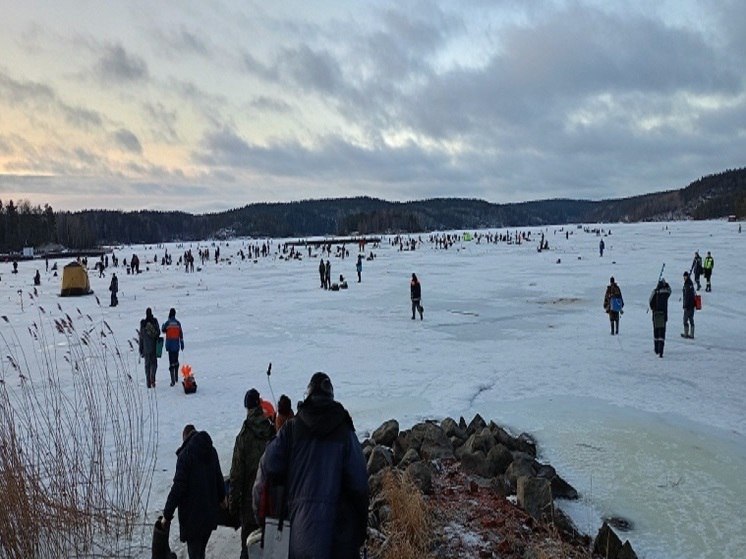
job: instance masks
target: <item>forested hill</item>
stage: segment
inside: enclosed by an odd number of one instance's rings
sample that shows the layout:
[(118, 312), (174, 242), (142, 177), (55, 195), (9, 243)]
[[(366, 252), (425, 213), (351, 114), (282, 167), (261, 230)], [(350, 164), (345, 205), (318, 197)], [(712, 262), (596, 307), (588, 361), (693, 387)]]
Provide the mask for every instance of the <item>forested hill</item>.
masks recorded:
[(496, 204), (474, 199), (446, 198), (409, 202), (391, 202), (367, 197), (315, 200), (285, 203), (259, 203), (223, 212), (199, 215), (177, 212), (88, 210), (77, 212), (53, 212), (51, 208), (32, 208), (26, 203), (0, 205), (0, 252), (17, 251), (23, 246), (39, 246), (49, 243), (57, 243), (72, 248), (87, 248), (102, 244), (158, 242), (239, 236), (272, 237), (295, 237), (396, 232), (417, 232), (447, 229), (467, 229), (531, 226), (572, 223), (619, 222), (690, 219), (709, 219), (735, 215), (742, 219), (746, 216), (746, 167), (703, 177), (684, 188), (621, 199), (594, 201), (559, 199), (506, 204)]

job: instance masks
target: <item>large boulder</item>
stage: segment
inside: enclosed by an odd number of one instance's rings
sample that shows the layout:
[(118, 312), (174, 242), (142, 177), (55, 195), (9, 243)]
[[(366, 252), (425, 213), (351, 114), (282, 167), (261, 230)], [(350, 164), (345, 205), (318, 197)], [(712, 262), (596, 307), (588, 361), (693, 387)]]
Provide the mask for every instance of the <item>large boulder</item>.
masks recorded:
[(410, 464), (406, 469), (406, 474), (409, 475), (413, 482), (423, 494), (431, 494), (433, 489), (432, 480), (432, 472), (427, 463), (420, 461)]
[(367, 463), (368, 476), (372, 475), (384, 469), (393, 465), (393, 452), (388, 448), (378, 444), (372, 451)]
[(413, 448), (409, 448), (400, 461), (397, 465), (400, 469), (406, 469), (410, 465), (421, 460), (419, 453)]
[(399, 432), (399, 424), (396, 419), (392, 419), (385, 422), (372, 433), (372, 437), (377, 444), (391, 447), (398, 436)]
[(424, 422), (413, 426), (408, 436), (409, 448), (415, 448), (424, 460), (448, 459), (454, 457), (453, 448), (448, 438), (440, 425), (430, 422)]
[(448, 438), (452, 440), (457, 439), (463, 442), (467, 439), (468, 435), (466, 434), (466, 430), (460, 427), (458, 423), (452, 418), (449, 417), (442, 420), (440, 425)]
[(463, 452), (461, 456), (461, 467), (465, 472), (487, 478), (491, 477), (485, 453), (481, 450)]
[(516, 490), (518, 477), (534, 477), (536, 473), (535, 461), (529, 456), (522, 453), (516, 453), (513, 460), (508, 467), (505, 473), (506, 480), (508, 481), (513, 491)]
[(523, 433), (516, 437), (512, 435), (506, 430), (493, 422), (490, 421), (489, 428), (498, 443), (502, 444), (512, 451), (519, 451), (530, 455), (536, 458), (536, 442), (530, 435)]
[(550, 481), (552, 492), (554, 498), (562, 498), (572, 500), (578, 499), (578, 492), (567, 482), (557, 474), (555, 468), (548, 464), (546, 465), (541, 465), (538, 469), (536, 475)]
[(632, 547), (628, 540), (623, 545), (620, 539), (611, 527), (605, 522), (604, 522), (597, 535), (594, 541), (593, 548), (594, 553), (609, 559), (638, 559)]
[(529, 515), (538, 520), (552, 519), (553, 503), (551, 492), (550, 482), (546, 479), (534, 477), (522, 476), (517, 479), (517, 497), (518, 503)]
[(501, 444), (497, 444), (490, 449), (486, 456), (490, 477), (504, 474), (509, 466), (513, 462), (513, 457), (510, 451), (506, 447)]
[(478, 432), (488, 426), (480, 414), (476, 414), (467, 427), (466, 430), (467, 435), (470, 435), (474, 433)]

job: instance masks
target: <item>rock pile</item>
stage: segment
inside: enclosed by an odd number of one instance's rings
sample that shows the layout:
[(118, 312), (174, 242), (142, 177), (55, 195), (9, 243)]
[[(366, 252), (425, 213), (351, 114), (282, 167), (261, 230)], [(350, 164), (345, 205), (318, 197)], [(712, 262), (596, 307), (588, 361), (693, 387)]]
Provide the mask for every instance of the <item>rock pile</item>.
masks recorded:
[[(511, 497), (525, 513), (528, 524), (550, 526), (559, 539), (572, 542), (583, 547), (587, 557), (591, 540), (581, 535), (570, 519), (554, 504), (554, 499), (578, 499), (578, 493), (571, 485), (559, 476), (554, 468), (537, 460), (536, 441), (526, 433), (515, 436), (491, 420), (488, 424), (478, 413), (468, 424), (462, 417), (458, 422), (451, 418), (446, 418), (439, 422), (427, 421), (414, 425), (411, 429), (401, 430), (395, 418), (385, 422), (363, 442), (363, 451), (367, 460), (371, 500), (369, 526), (374, 533), (384, 531), (389, 512), (384, 499), (380, 496), (383, 478), (387, 471), (393, 469), (405, 472), (424, 495), (430, 496), (430, 502), (443, 502), (433, 491), (439, 490), (453, 493), (440, 482), (434, 483), (434, 478), (443, 477), (445, 471), (452, 477), (454, 467), (469, 478), (468, 484), (472, 495), (489, 494), (489, 500), (499, 497), (507, 506)], [(593, 555), (608, 559), (631, 559), (636, 557), (629, 542), (622, 543), (611, 528), (605, 522), (593, 544)], [(489, 557), (491, 552), (482, 549), (479, 555)], [(496, 537), (493, 541), (505, 543), (506, 537)], [(492, 524), (500, 524), (500, 519), (493, 519)]]

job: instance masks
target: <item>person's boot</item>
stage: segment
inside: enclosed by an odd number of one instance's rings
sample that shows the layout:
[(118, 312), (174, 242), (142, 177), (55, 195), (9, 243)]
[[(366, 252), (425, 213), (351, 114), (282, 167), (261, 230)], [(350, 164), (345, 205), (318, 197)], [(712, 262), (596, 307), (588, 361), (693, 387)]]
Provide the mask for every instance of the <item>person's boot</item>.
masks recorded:
[(689, 338), (692, 339), (694, 339), (694, 333), (695, 327), (693, 323), (691, 326)]
[(689, 338), (689, 326), (688, 324), (684, 324), (684, 332), (682, 335), (682, 337), (687, 338)]
[(662, 340), (660, 343), (660, 350), (658, 354), (661, 359), (663, 356), (664, 343)]

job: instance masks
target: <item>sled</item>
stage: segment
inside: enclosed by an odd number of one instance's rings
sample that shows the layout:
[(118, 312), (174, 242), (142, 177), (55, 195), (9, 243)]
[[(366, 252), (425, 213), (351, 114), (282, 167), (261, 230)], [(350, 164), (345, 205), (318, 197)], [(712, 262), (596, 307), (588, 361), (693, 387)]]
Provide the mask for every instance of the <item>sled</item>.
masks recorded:
[(695, 294), (694, 301), (695, 309), (697, 310), (701, 310), (702, 308), (702, 298), (700, 294)]

